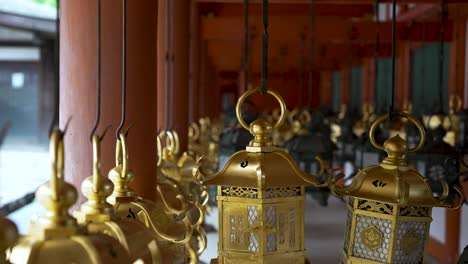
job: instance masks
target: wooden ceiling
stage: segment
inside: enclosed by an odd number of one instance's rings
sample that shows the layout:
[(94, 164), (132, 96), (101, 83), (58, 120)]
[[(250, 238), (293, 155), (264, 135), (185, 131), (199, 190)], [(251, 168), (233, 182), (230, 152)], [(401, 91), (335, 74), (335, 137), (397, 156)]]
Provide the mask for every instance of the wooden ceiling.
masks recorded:
[[(335, 70), (352, 62), (359, 63), (361, 58), (375, 56), (376, 24), (374, 20), (374, 0), (314, 0), (315, 19), (314, 24), (314, 70)], [(292, 72), (299, 70), (301, 58), (305, 63), (305, 72), (309, 66), (308, 58), (310, 26), (310, 0), (269, 0), (269, 69), (271, 73)], [(199, 4), (202, 42), (217, 72), (237, 72), (241, 71), (244, 40), (244, 11), (243, 0), (197, 0)], [(396, 38), (398, 42), (409, 41), (416, 43), (421, 41), (434, 42), (439, 40), (439, 21), (438, 13), (440, 0), (398, 0), (399, 9)], [(262, 8), (260, 0), (249, 0), (249, 68), (252, 76), (259, 75), (261, 62)], [(390, 4), (382, 4), (385, 22), (381, 22), (379, 28), (379, 55), (388, 58), (391, 54), (391, 37)], [(444, 33), (445, 40), (450, 41), (453, 35), (453, 17), (455, 12), (459, 15), (460, 6), (451, 3), (465, 3), (466, 0), (445, 0), (449, 4), (449, 20), (445, 22)], [(301, 46), (301, 35), (305, 39)], [(403, 3), (417, 3), (412, 6)], [(465, 4), (462, 13), (466, 12)], [(382, 0), (380, 2), (390, 2)]]

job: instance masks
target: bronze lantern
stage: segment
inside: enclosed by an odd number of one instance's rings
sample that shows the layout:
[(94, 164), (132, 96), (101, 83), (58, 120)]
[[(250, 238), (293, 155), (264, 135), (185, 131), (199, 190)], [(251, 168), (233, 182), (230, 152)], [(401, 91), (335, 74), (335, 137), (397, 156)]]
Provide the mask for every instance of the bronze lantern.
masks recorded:
[[(423, 146), (425, 139), (425, 133), (424, 129), (414, 116), (406, 113), (392, 113), (395, 115), (406, 118), (411, 122), (416, 125), (421, 135), (421, 140), (415, 148), (408, 149), (406, 141), (397, 134), (386, 140), (383, 146), (376, 142), (374, 136), (375, 129), (390, 116), (385, 115), (376, 120), (372, 126), (369, 133), (370, 140), (373, 146), (386, 152), (387, 156), (380, 164), (364, 168), (353, 179), (352, 183), (347, 186), (331, 186), (336, 195), (349, 197), (348, 212), (343, 252), (342, 263), (364, 263), (369, 264), (376, 263), (424, 263), (424, 255), (427, 242), (429, 238), (429, 231), (431, 220), (431, 211), (433, 207), (445, 207), (451, 209), (457, 209), (462, 203), (455, 205), (444, 201), (450, 192), (446, 183), (444, 194), (435, 198), (426, 178), (407, 166), (405, 157), (407, 153), (415, 152)], [(463, 199), (460, 189), (455, 188)]]
[[(273, 146), (271, 135), (273, 127), (267, 120), (258, 119), (251, 123), (249, 128), (240, 115), (241, 106), (244, 100), (258, 90), (250, 89), (238, 99), (236, 111), (239, 123), (253, 134), (254, 138), (244, 150), (239, 151), (232, 156), (221, 171), (207, 178), (199, 168), (198, 172), (205, 185), (217, 185), (217, 195), (219, 215), (219, 228), (218, 257), (210, 262), (223, 264), (232, 263), (305, 263), (304, 242), (304, 219), (305, 207), (304, 202), (305, 186), (327, 186), (328, 183), (321, 185), (317, 176), (311, 176), (301, 171), (290, 155), (283, 150)], [(275, 97), (280, 103), (282, 114), (275, 126), (279, 126), (284, 119), (286, 110), (285, 103), (278, 93), (268, 89), (267, 93)], [(322, 167), (319, 174), (330, 172), (329, 168), (325, 169), (322, 162)]]
[(131, 262), (127, 252), (118, 241), (109, 236), (98, 234), (94, 234), (90, 235), (76, 224), (76, 220), (66, 211), (76, 202), (77, 196), (77, 191), (72, 185), (64, 181), (63, 164), (63, 135), (61, 131), (57, 130), (52, 133), (50, 143), (50, 149), (52, 160), (52, 176), (50, 180), (38, 188), (36, 192), (36, 200), (47, 209), (47, 213), (36, 221), (32, 221), (27, 235), (21, 238), (18, 243), (7, 252), (7, 263), (27, 263), (31, 264), (40, 263), (81, 263), (85, 264), (108, 263), (120, 263), (125, 264)]

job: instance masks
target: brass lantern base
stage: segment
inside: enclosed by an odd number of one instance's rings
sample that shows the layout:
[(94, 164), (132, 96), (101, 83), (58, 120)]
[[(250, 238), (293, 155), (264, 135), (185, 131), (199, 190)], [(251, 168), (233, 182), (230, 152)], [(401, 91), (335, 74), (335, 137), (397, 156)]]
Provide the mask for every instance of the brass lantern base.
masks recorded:
[[(222, 264), (220, 263), (219, 262), (217, 257), (216, 259), (212, 259), (210, 262), (210, 264)], [(290, 261), (288, 262), (292, 261), (290, 259), (286, 260), (283, 260), (279, 259), (281, 260), (275, 260), (275, 263), (287, 263), (282, 261)], [(306, 264), (310, 264), (310, 262), (306, 257), (302, 263)], [(257, 262), (252, 262), (255, 263), (259, 263)], [(295, 262), (294, 264), (296, 264)]]

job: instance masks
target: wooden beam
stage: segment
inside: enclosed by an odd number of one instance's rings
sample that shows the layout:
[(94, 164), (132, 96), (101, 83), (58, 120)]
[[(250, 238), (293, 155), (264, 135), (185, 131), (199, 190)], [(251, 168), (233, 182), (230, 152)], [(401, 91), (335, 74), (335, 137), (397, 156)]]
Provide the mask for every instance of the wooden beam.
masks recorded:
[[(314, 6), (315, 17), (360, 17), (367, 16), (374, 13), (373, 5), (359, 5), (345, 4), (337, 6), (336, 5), (318, 4)], [(200, 15), (213, 15), (217, 17), (223, 16), (237, 16), (244, 17), (244, 6), (240, 3), (206, 3), (201, 4)], [(310, 8), (306, 7), (302, 4), (289, 4), (287, 5), (275, 3), (271, 3), (268, 8), (269, 16), (310, 16)], [(262, 15), (262, 5), (259, 3), (249, 4), (249, 16), (257, 16), (258, 17)]]
[[(314, 3), (319, 4), (341, 5), (342, 4), (374, 4), (376, 0), (315, 0)], [(439, 4), (441, 0), (398, 0), (398, 5), (405, 4)], [(285, 4), (300, 4), (309, 5), (311, 0), (269, 0), (269, 3), (274, 4), (272, 3)], [(243, 3), (243, 0), (195, 0), (201, 3)], [(466, 0), (445, 0), (446, 4), (466, 3)], [(393, 0), (380, 0), (381, 3), (391, 3)], [(261, 3), (261, 0), (250, 0), (250, 2), (255, 3)]]
[[(330, 42), (346, 42), (351, 38), (361, 42), (375, 42), (376, 23), (372, 21), (360, 21), (354, 22), (344, 19), (316, 19), (314, 31), (314, 36), (317, 41)], [(226, 40), (243, 40), (244, 24), (242, 17), (210, 17), (204, 16), (201, 21), (202, 33), (203, 38), (207, 40), (211, 39)], [(310, 24), (309, 17), (303, 16), (285, 17), (287, 16), (276, 16), (269, 19), (269, 37), (270, 41), (285, 41), (298, 40), (301, 34), (305, 34), (307, 39), (310, 31), (309, 24)], [(404, 40), (419, 41), (424, 39), (426, 42), (439, 41), (439, 22), (415, 22), (410, 25), (404, 22), (397, 23), (397, 40)], [(251, 30), (251, 34), (254, 40), (261, 37), (262, 26), (260, 17), (251, 17), (249, 24)], [(381, 42), (391, 42), (391, 22), (381, 22), (379, 28)], [(450, 21), (446, 21), (444, 31), (446, 40), (452, 40), (452, 35), (453, 23)], [(425, 37), (422, 33), (424, 27)]]

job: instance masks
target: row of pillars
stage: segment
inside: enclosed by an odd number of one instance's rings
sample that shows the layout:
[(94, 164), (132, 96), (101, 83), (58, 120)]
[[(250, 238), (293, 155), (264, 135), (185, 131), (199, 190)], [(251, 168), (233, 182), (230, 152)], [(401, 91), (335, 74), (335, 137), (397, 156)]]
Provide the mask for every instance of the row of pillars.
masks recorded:
[[(164, 124), (165, 110), (169, 111), (173, 119), (171, 126), (179, 132), (181, 139), (181, 146), (185, 147), (187, 143), (187, 128), (189, 123), (205, 116), (213, 117), (218, 114), (219, 97), (214, 96), (216, 81), (209, 58), (198, 36), (198, 14), (196, 1), (148, 0), (140, 0), (127, 2), (127, 94), (126, 127), (133, 125), (129, 132), (128, 141), (130, 165), (136, 175), (132, 186), (142, 196), (150, 199), (155, 198), (157, 149), (156, 148), (156, 136), (159, 129), (168, 129)], [(65, 138), (65, 178), (76, 186), (80, 186), (82, 180), (92, 174), (92, 147), (89, 133), (96, 119), (98, 69), (97, 64), (97, 0), (62, 1), (61, 5), (60, 45), (60, 127), (63, 128), (70, 119)], [(122, 37), (122, 1), (102, 0), (101, 7), (101, 119), (96, 133), (101, 134), (108, 125), (112, 126), (102, 142), (101, 149), (101, 168), (104, 175), (115, 165), (115, 146), (116, 138), (113, 133), (119, 125), (121, 117)], [(174, 83), (172, 103), (165, 109), (166, 96), (164, 92), (166, 59), (166, 2), (178, 2), (174, 7), (174, 37), (169, 49), (175, 58), (171, 65)], [(210, 98), (208, 102), (204, 102), (205, 98)]]

